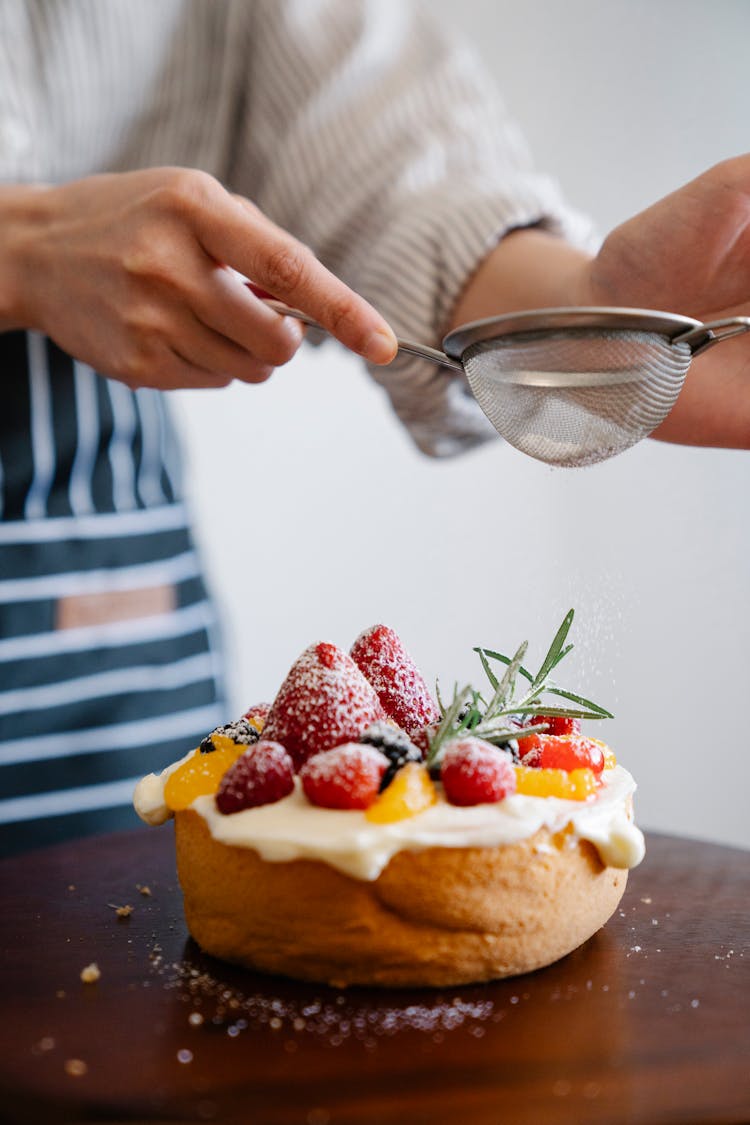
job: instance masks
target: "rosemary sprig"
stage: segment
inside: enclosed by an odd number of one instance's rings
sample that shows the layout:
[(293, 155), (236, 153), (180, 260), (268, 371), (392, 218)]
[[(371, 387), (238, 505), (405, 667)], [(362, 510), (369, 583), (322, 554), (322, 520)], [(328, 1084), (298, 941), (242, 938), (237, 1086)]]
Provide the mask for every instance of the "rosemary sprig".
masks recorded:
[[(565, 616), (536, 674), (532, 674), (523, 664), (528, 642), (521, 644), (512, 657), (481, 647), (475, 648), (493, 692), (488, 702), (470, 685), (454, 690), (452, 703), (446, 708), (438, 695), (442, 719), (430, 743), (427, 766), (437, 764), (447, 742), (468, 733), (499, 745), (519, 737), (517, 720), (545, 716), (561, 716), (594, 720), (614, 717), (606, 709), (578, 694), (559, 687), (550, 679), (550, 675), (574, 646), (566, 641), (575, 615), (572, 609)], [(578, 706), (551, 705), (543, 700), (543, 695), (554, 695)], [(522, 729), (526, 734), (547, 729), (546, 724), (530, 724)], [(491, 667), (491, 659), (506, 666), (500, 678)], [(519, 676), (527, 682), (526, 690), (517, 695), (516, 687)]]

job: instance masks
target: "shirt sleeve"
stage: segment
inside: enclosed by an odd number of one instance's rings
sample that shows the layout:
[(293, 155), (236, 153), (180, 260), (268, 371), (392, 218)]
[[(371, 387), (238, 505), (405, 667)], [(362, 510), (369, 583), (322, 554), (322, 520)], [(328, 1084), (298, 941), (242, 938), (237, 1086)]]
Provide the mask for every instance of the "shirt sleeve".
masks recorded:
[[(504, 233), (537, 224), (579, 245), (592, 245), (590, 222), (566, 205), (555, 181), (534, 171), (522, 137), (474, 51), (427, 15), (423, 7), (398, 0), (262, 0), (250, 8), (244, 111), (231, 186), (251, 197), (267, 215), (308, 245), (328, 267), (373, 304), (400, 335), (438, 347), (458, 297), (478, 266)], [(420, 359), (401, 355), (388, 368), (371, 367), (371, 375), (386, 389), (394, 409), (420, 449), (438, 457), (458, 453), (496, 434), (459, 375)]]

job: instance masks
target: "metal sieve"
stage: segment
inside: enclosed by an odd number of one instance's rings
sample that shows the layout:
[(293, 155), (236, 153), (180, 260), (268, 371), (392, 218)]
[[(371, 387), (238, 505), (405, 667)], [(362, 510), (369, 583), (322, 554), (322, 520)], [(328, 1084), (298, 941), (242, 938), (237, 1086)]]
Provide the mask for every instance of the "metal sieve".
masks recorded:
[[(399, 350), (463, 372), (479, 405), (498, 432), (509, 444), (534, 458), (556, 466), (580, 467), (610, 458), (648, 436), (670, 412), (681, 389), (693, 357), (722, 340), (750, 330), (750, 317), (735, 317), (704, 323), (692, 318), (650, 310), (597, 307), (536, 309), (484, 319), (459, 327), (443, 339), (444, 352), (406, 340), (398, 340)], [(270, 298), (267, 303), (279, 312), (295, 317), (314, 327), (321, 327), (306, 315)]]

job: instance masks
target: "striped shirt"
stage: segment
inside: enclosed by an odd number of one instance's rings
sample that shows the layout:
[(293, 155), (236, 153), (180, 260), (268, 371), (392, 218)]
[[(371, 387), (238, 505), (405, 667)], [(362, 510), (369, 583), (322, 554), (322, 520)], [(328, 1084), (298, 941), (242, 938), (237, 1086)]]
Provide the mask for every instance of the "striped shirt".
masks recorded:
[[(538, 223), (578, 243), (589, 238), (588, 223), (565, 206), (554, 183), (533, 171), (521, 137), (473, 52), (405, 0), (0, 0), (0, 181), (60, 183), (95, 173), (173, 164), (203, 169), (252, 200), (276, 222), (313, 248), (324, 263), (378, 308), (399, 334), (435, 344), (466, 281), (496, 241), (512, 228)], [(50, 816), (78, 831), (70, 817), (122, 803), (135, 775), (165, 763), (225, 716), (212, 636), (216, 619), (203, 585), (180, 492), (174, 437), (158, 392), (130, 390), (95, 373), (34, 332), (0, 334), (3, 406), (0, 429), (0, 826), (26, 824), (28, 839), (39, 841)], [(419, 447), (432, 455), (454, 454), (495, 434), (460, 378), (414, 357), (401, 356), (391, 367), (371, 369)], [(170, 590), (171, 604), (160, 611), (87, 625), (83, 594)]]

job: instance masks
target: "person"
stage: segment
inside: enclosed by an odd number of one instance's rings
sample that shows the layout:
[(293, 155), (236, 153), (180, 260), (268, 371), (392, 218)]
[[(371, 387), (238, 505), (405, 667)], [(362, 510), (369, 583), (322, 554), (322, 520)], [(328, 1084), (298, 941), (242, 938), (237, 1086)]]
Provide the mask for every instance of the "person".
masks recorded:
[[(725, 161), (612, 232), (597, 250), (589, 223), (563, 200), (553, 180), (534, 171), (519, 133), (473, 53), (405, 0), (160, 0), (76, 0), (6, 0), (0, 9), (0, 333), (4, 407), (0, 424), (0, 849), (7, 851), (131, 823), (130, 798), (135, 778), (178, 757), (226, 717), (215, 611), (204, 584), (180, 482), (179, 455), (161, 391), (263, 381), (295, 354), (304, 336), (298, 321), (276, 314), (243, 283), (242, 277), (305, 312), (366, 362), (421, 451), (452, 456), (495, 434), (457, 374), (396, 352), (395, 333), (434, 344), (456, 324), (514, 309), (583, 304), (664, 308), (703, 319), (748, 311), (750, 155)], [(655, 435), (667, 442), (750, 447), (750, 347), (740, 338), (695, 360), (676, 406)]]

